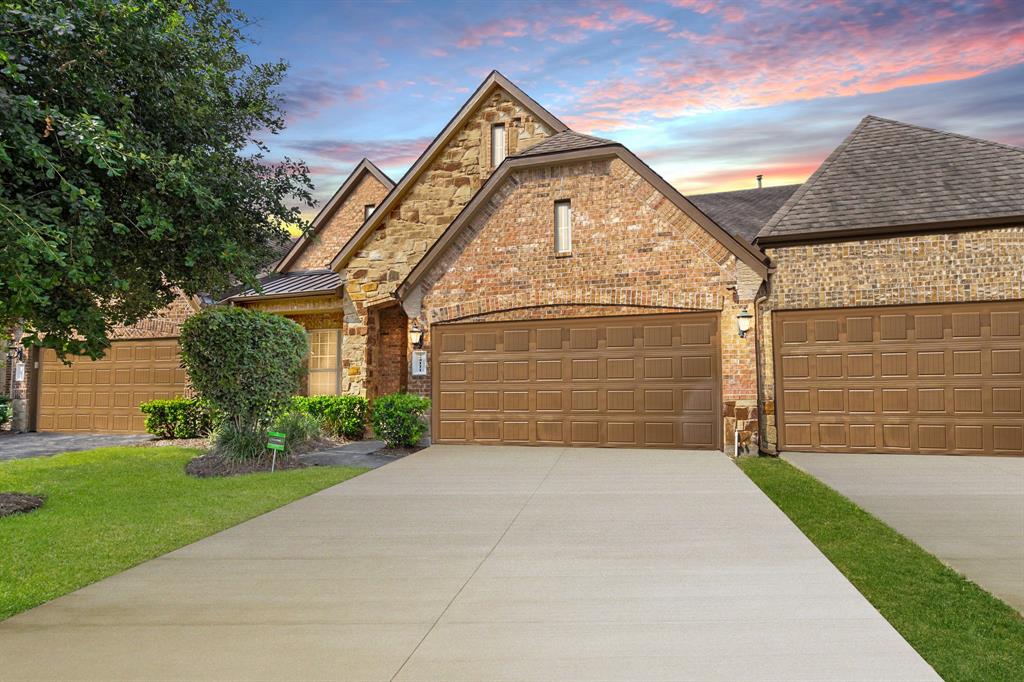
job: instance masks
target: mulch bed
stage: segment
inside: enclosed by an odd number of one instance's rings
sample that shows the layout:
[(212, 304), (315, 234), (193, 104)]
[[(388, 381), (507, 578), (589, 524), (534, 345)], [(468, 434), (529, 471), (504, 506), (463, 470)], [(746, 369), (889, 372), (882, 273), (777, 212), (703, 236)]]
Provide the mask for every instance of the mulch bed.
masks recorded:
[(414, 453), (426, 448), (419, 446), (414, 446), (412, 447), (388, 448), (386, 447), (376, 451), (372, 454), (389, 457), (400, 458)]
[[(208, 453), (189, 461), (185, 468), (187, 474), (201, 478), (237, 475), (260, 472), (270, 472), (272, 463), (272, 456), (268, 454), (258, 459), (252, 460), (240, 460), (230, 459), (214, 453)], [(293, 455), (285, 456), (278, 455), (275, 470), (282, 470), (303, 468), (307, 466)]]
[(38, 496), (24, 493), (12, 492), (2, 492), (0, 495), (0, 517), (4, 517), (20, 513), (29, 512), (40, 507), (44, 503), (44, 499)]

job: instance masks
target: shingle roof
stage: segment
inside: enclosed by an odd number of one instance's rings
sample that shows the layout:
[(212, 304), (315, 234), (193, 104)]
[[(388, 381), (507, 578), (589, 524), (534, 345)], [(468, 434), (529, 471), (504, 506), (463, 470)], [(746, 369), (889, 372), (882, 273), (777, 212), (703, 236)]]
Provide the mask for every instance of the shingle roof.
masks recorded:
[(330, 270), (311, 270), (309, 271), (294, 271), (278, 276), (271, 276), (261, 281), (263, 292), (258, 294), (254, 289), (250, 288), (231, 297), (232, 299), (291, 294), (305, 294), (326, 293), (342, 287), (342, 281), (339, 274)]
[(695, 195), (687, 195), (687, 198), (721, 227), (736, 237), (751, 243), (768, 220), (793, 194), (801, 186), (798, 184)]
[(830, 232), (871, 231), (887, 228), (998, 219), (1024, 215), (1024, 149), (1008, 145), (902, 123), (868, 115), (760, 231), (759, 242), (802, 235), (823, 236)]
[(591, 136), (568, 130), (554, 134), (543, 141), (513, 156), (516, 157), (527, 157), (560, 152), (618, 144), (611, 140)]

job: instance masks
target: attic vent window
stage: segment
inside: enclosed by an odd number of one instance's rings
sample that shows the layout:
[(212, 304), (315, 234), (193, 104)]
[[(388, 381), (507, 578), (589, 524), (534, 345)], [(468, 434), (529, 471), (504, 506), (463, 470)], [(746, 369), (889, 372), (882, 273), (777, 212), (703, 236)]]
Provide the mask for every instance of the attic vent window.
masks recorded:
[(555, 250), (556, 256), (566, 256), (571, 255), (572, 249), (572, 217), (571, 204), (569, 200), (561, 200), (555, 202), (554, 206), (555, 240)]
[(364, 206), (364, 221), (369, 218), (376, 208), (376, 204), (368, 204)]
[(497, 167), (505, 159), (507, 147), (505, 123), (492, 124), (491, 131), (491, 163), (492, 167)]

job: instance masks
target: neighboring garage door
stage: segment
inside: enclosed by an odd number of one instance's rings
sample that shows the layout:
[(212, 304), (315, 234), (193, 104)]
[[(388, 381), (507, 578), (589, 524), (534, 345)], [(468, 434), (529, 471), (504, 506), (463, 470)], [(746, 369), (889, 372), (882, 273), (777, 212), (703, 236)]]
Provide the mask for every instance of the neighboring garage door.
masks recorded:
[(781, 450), (1024, 455), (1024, 370), (1023, 302), (777, 312), (774, 316), (775, 360)]
[(60, 431), (138, 433), (144, 432), (144, 417), (138, 408), (139, 404), (150, 400), (184, 395), (185, 371), (180, 367), (179, 346), (175, 339), (115, 341), (103, 359), (95, 361), (83, 358), (74, 360), (70, 366), (64, 365), (50, 349), (41, 352), (41, 366), (38, 416), (36, 426), (38, 431)]
[(718, 314), (688, 314), (495, 323), (438, 325), (433, 327), (434, 425), (436, 443), (476, 443), (720, 449), (721, 404)]

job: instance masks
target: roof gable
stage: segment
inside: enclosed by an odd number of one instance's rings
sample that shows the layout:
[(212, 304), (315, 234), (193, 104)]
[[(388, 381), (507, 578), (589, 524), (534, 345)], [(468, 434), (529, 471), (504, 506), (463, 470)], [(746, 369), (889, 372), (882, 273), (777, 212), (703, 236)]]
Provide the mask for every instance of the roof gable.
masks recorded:
[(868, 115), (764, 226), (757, 238), (759, 244), (799, 240), (837, 238), (854, 235), (996, 224), (1019, 221), (1024, 214), (1024, 149), (1008, 145), (912, 125)]
[(485, 79), (388, 194), (378, 208), (341, 249), (329, 266), (334, 270), (339, 271), (348, 259), (357, 251), (397, 205), (408, 190), (412, 187), (434, 159), (444, 148), (478, 107), (496, 89), (502, 89), (521, 106), (557, 133), (567, 130), (567, 126), (497, 71), (492, 71)]
[(296, 239), (288, 251), (273, 270), (282, 273), (291, 271), (296, 261), (313, 240), (318, 237), (338, 210), (366, 176), (374, 177), (388, 192), (394, 187), (395, 183), (373, 163), (368, 158), (363, 158), (357, 165), (330, 199), (325, 203), (312, 222), (309, 233)]
[(584, 147), (541, 154), (523, 154), (506, 158), (441, 236), (435, 242), (397, 290), (398, 298), (406, 298), (424, 279), (448, 248), (456, 243), (458, 236), (487, 205), (509, 175), (517, 170), (548, 166), (585, 160), (618, 157), (698, 225), (720, 242), (725, 248), (764, 279), (768, 276), (765, 255), (756, 247), (732, 235), (721, 227), (630, 151), (620, 144), (606, 140), (600, 140), (601, 144), (591, 144)]

